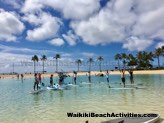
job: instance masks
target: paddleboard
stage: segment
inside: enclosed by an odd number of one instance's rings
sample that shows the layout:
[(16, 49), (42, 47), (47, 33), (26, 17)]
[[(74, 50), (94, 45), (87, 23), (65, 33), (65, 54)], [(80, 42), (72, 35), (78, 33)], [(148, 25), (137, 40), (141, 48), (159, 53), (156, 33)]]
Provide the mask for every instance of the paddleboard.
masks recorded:
[(50, 86), (47, 86), (47, 89), (50, 90), (57, 90), (59, 88), (52, 86), (54, 87)]
[(34, 92), (34, 90), (28, 93), (34, 94), (37, 94), (43, 91), (43, 89), (38, 89), (40, 90), (35, 90)]
[(140, 89), (146, 89), (146, 87), (143, 87), (137, 86), (133, 88)]
[(120, 88), (116, 88), (112, 87), (108, 89), (119, 90), (125, 90), (136, 89), (134, 88), (122, 88), (124, 87)]
[[(140, 86), (144, 84), (140, 83), (138, 84), (126, 84), (124, 85), (131, 86), (135, 86), (140, 85)], [(123, 85), (122, 83), (121, 85)]]
[(87, 84), (85, 85), (91, 84), (93, 83), (85, 82), (81, 82), (83, 83), (79, 83), (84, 85)]
[(69, 89), (71, 87), (67, 85), (61, 85), (57, 88), (62, 89)]
[(47, 86), (47, 89), (50, 90), (57, 90), (68, 89), (68, 85), (61, 85), (55, 84), (57, 85), (53, 85), (53, 87), (51, 86)]
[(160, 116), (159, 114), (153, 114), (153, 117), (127, 117), (119, 118), (107, 121), (100, 122), (103, 123), (154, 123), (159, 120)]
[(78, 86), (80, 85), (70, 84), (66, 84), (67, 87), (67, 85), (70, 86)]

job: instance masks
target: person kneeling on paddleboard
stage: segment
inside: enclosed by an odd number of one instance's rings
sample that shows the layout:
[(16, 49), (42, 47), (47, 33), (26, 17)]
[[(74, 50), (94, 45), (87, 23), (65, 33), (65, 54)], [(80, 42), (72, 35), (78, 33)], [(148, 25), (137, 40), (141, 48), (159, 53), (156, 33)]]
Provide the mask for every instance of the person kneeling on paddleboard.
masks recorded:
[(37, 91), (39, 87), (38, 88), (39, 81), (37, 77), (37, 74), (34, 74), (34, 80), (35, 78), (34, 85), (34, 92), (35, 90), (36, 85), (37, 87)]

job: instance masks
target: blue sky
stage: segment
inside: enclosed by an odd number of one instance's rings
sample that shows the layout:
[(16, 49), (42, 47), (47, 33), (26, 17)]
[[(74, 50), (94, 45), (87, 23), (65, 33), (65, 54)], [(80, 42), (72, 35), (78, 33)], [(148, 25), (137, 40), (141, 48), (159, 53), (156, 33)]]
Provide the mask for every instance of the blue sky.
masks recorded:
[(61, 54), (62, 60), (67, 60), (86, 59), (90, 57), (96, 58), (96, 57), (101, 55), (107, 60), (113, 62), (115, 58), (113, 58), (116, 53), (122, 53), (122, 52), (135, 54), (138, 51), (152, 51), (156, 48), (164, 45), (164, 1), (162, 0), (150, 0), (103, 0), (46, 0), (46, 2), (43, 0), (0, 0), (0, 49), (2, 58), (1, 63), (6, 63), (5, 65), (1, 65), (1, 70), (8, 67), (8, 63), (18, 62), (25, 60), (31, 60), (32, 55), (37, 54), (39, 57), (43, 54), (47, 55), (48, 59), (52, 59), (52, 56), (58, 53)]

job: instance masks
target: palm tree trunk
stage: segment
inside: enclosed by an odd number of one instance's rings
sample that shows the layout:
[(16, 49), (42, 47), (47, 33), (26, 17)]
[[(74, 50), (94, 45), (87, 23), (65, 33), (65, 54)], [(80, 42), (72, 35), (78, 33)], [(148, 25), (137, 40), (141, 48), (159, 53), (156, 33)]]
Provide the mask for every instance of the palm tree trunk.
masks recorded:
[(35, 73), (35, 60), (34, 62), (34, 75)]
[(79, 71), (79, 63), (78, 65), (78, 73)]
[(91, 64), (90, 62), (89, 69), (89, 73), (91, 70)]
[(118, 59), (118, 67), (120, 71), (120, 64)]
[(58, 60), (56, 58), (56, 72), (58, 72)]
[(101, 67), (101, 61), (99, 65), (100, 69), (100, 72), (102, 72)]
[(44, 59), (43, 61), (43, 75), (44, 73)]
[(160, 68), (160, 60), (158, 55), (158, 68)]

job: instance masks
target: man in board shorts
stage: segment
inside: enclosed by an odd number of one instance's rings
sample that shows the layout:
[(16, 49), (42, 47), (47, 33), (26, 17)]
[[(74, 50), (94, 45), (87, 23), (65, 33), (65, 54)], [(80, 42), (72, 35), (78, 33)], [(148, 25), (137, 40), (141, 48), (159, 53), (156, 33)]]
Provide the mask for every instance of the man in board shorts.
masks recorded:
[(121, 79), (124, 87), (125, 89), (125, 70), (122, 69), (120, 72), (121, 72)]
[(53, 74), (51, 74), (50, 79), (50, 86), (53, 87)]
[(134, 84), (133, 74), (133, 70), (130, 70), (128, 71), (130, 75), (130, 80), (131, 84)]
[(35, 78), (34, 85), (34, 92), (35, 90), (36, 85), (37, 87), (37, 91), (39, 87), (38, 88), (39, 81), (37, 77), (37, 74), (34, 74), (34, 80)]

